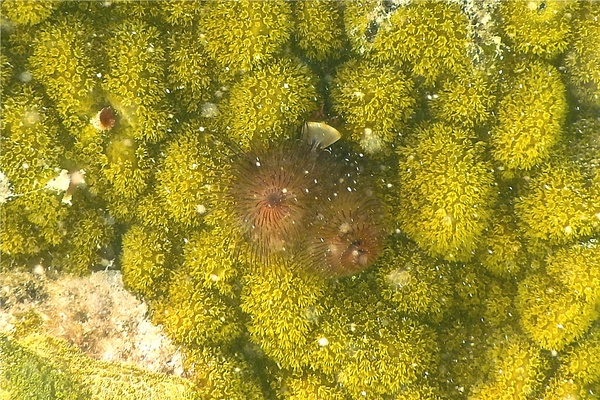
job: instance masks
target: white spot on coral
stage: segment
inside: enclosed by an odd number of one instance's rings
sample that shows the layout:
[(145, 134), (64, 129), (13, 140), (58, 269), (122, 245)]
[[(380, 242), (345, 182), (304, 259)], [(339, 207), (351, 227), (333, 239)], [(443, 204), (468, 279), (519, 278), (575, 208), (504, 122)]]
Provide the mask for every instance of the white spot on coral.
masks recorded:
[(48, 189), (60, 192), (66, 191), (71, 184), (71, 177), (69, 173), (66, 169), (60, 171), (59, 175), (47, 182), (45, 186)]
[(411, 275), (409, 271), (400, 269), (398, 269), (391, 272), (386, 276), (386, 280), (389, 285), (398, 289), (403, 287), (409, 284), (411, 280)]
[(383, 142), (379, 136), (375, 134), (371, 128), (364, 128), (363, 133), (360, 143), (363, 149), (368, 153), (372, 154), (377, 152), (381, 150), (383, 146)]
[(196, 207), (196, 210), (198, 214), (202, 215), (206, 213), (207, 212), (207, 208), (203, 205), (202, 204), (198, 204)]
[(85, 170), (77, 170), (79, 171), (75, 171), (70, 174), (71, 183), (74, 185), (81, 185), (85, 184), (85, 180), (84, 178), (85, 174)]
[(329, 341), (326, 337), (322, 337), (318, 339), (318, 342), (319, 346), (324, 347), (328, 346), (329, 345)]
[(202, 103), (201, 112), (201, 116), (205, 118), (213, 118), (215, 117), (219, 114), (218, 107), (216, 104), (208, 102), (207, 102), (203, 104)]
[(32, 76), (31, 72), (27, 71), (23, 71), (19, 76), (18, 78), (21, 82), (26, 83), (31, 81), (32, 80)]
[(10, 197), (14, 195), (11, 190), (10, 187), (10, 183), (7, 178), (5, 174), (1, 171), (0, 172), (0, 204), (6, 203)]

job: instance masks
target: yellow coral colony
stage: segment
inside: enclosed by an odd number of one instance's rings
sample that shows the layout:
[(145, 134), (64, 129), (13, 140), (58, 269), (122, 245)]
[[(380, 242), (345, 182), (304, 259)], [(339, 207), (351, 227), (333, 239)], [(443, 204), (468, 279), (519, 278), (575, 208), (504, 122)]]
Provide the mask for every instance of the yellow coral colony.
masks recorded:
[[(114, 1), (2, 0), (0, 7), (0, 399), (122, 399), (593, 399), (600, 391), (600, 2), (588, 0), (436, 0), (194, 1), (190, 0)], [(104, 316), (68, 310), (75, 317), (49, 322), (46, 290), (54, 281), (91, 279), (88, 274), (107, 268), (122, 278), (123, 288), (147, 305), (148, 317), (181, 352), (181, 371), (177, 377), (93, 358), (76, 347), (88, 326), (102, 326)], [(334, 133), (326, 143), (307, 143), (323, 133)]]

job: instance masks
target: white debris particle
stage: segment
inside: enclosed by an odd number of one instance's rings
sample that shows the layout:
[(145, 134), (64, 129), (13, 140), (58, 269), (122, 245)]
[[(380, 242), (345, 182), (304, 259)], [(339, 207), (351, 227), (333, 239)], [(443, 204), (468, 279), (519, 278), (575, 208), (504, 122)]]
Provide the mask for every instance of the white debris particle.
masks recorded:
[(219, 114), (218, 107), (215, 103), (205, 102), (207, 103), (202, 104), (201, 111), (201, 116), (205, 118), (213, 118), (217, 116)]
[(398, 269), (393, 271), (386, 276), (386, 280), (388, 284), (392, 287), (399, 289), (406, 286), (410, 284), (411, 280), (411, 274), (408, 270)]
[(84, 177), (86, 172), (82, 168), (82, 170), (75, 171), (70, 174), (70, 179), (72, 184), (75, 185), (82, 185), (86, 183)]
[(383, 141), (378, 135), (374, 133), (372, 129), (367, 127), (363, 130), (363, 134), (360, 143), (367, 153), (372, 154), (377, 152), (381, 150), (383, 146)]
[(318, 342), (319, 346), (324, 347), (328, 346), (329, 345), (329, 341), (326, 337), (322, 337), (318, 339)]
[(26, 83), (31, 81), (32, 80), (32, 76), (31, 72), (27, 71), (22, 71), (24, 72), (20, 73), (18, 78), (21, 82)]
[(42, 264), (38, 264), (34, 266), (32, 270), (32, 273), (36, 275), (43, 276), (45, 273), (45, 269)]
[(207, 210), (206, 206), (202, 205), (203, 204), (199, 204), (196, 206), (196, 210), (198, 214), (202, 215), (206, 213), (207, 211)]
[(10, 197), (11, 197), (15, 194), (11, 191), (10, 187), (10, 183), (8, 179), (5, 174), (1, 171), (0, 172), (0, 204), (6, 203)]
[(66, 191), (69, 187), (71, 183), (71, 177), (69, 173), (66, 169), (62, 169), (57, 176), (46, 183), (45, 187), (48, 189), (53, 190), (58, 192), (62, 192)]

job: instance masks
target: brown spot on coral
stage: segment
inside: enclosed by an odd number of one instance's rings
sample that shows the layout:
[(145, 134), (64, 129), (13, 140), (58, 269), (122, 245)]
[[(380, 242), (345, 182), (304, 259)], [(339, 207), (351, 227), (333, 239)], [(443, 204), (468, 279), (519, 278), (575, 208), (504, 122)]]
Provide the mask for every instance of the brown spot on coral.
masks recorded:
[(116, 122), (116, 114), (114, 110), (108, 105), (100, 110), (92, 121), (93, 125), (100, 130), (109, 130), (113, 128)]

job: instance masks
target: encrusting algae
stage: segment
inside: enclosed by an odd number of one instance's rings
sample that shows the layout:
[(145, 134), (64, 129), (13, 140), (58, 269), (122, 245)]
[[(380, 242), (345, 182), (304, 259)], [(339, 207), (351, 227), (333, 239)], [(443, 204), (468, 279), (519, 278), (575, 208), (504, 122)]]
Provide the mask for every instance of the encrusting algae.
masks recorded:
[[(338, 1), (32, 1), (4, 0), (1, 5), (0, 79), (2, 100), (0, 171), (0, 302), (5, 328), (0, 334), (0, 399), (66, 398), (106, 399), (594, 399), (600, 394), (600, 2), (572, 0)], [(43, 311), (13, 307), (16, 301), (42, 302), (36, 287), (14, 283), (39, 268), (48, 271), (47, 279), (88, 275), (102, 269), (120, 270), (125, 288), (147, 304), (149, 317), (183, 353), (182, 377), (88, 356), (78, 340), (53, 336)]]

